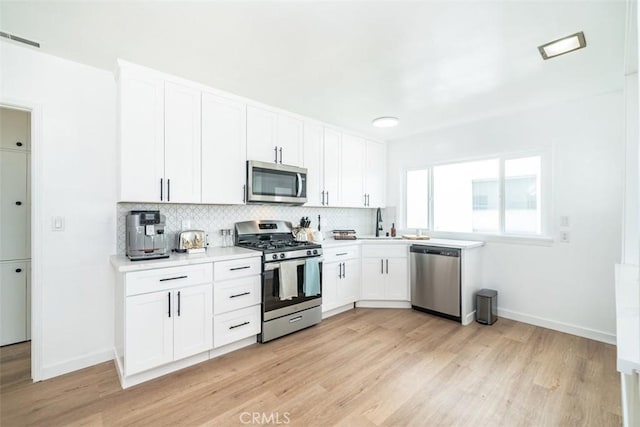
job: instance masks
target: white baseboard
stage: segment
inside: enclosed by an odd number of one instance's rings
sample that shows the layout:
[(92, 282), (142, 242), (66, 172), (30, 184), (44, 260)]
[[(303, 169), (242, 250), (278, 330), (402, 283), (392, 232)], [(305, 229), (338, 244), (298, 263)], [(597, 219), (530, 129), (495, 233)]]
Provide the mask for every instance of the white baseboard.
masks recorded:
[(411, 303), (407, 301), (391, 301), (369, 300), (362, 300), (356, 302), (356, 307), (363, 308), (411, 308)]
[(465, 326), (471, 324), (475, 319), (475, 315), (476, 311), (474, 310), (471, 312), (464, 316), (462, 316), (462, 319), (461, 324)]
[(322, 313), (322, 319), (325, 319), (333, 316), (353, 309), (354, 307), (354, 303), (351, 303), (346, 305), (335, 308)]
[(107, 349), (74, 358), (64, 362), (47, 366), (42, 366), (40, 372), (40, 380), (45, 380), (85, 368), (105, 362), (113, 359), (113, 349)]
[(588, 328), (531, 315), (505, 309), (498, 308), (498, 316), (513, 320), (562, 332), (590, 339), (610, 344), (616, 345), (616, 335)]
[(209, 351), (209, 358), (212, 359), (231, 352), (235, 351), (253, 344), (257, 344), (257, 335), (252, 336), (227, 345), (217, 348), (213, 349)]

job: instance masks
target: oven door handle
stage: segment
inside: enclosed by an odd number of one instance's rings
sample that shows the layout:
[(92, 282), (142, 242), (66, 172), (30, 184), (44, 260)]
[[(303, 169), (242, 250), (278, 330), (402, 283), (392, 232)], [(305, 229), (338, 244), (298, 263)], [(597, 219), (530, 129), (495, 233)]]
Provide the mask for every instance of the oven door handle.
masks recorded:
[[(274, 270), (280, 268), (281, 264), (286, 263), (293, 263), (297, 266), (304, 265), (306, 259), (301, 259), (303, 260), (294, 260), (281, 262), (273, 263), (266, 263), (264, 267), (264, 271), (269, 271)], [(324, 261), (323, 257), (316, 257), (318, 258), (318, 262), (321, 263)]]
[(301, 173), (297, 173), (297, 193), (296, 197), (301, 197), (302, 193), (302, 177)]

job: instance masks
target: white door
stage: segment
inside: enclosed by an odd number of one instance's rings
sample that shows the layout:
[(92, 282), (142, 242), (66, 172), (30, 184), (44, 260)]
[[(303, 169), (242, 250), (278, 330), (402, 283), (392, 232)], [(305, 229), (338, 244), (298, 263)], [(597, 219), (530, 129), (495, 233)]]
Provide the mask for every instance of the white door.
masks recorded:
[(337, 307), (337, 288), (340, 281), (341, 270), (340, 269), (340, 263), (323, 263), (322, 280), (322, 311), (325, 312)]
[(365, 192), (368, 196), (367, 205), (370, 207), (385, 207), (386, 181), (386, 152), (384, 144), (371, 141), (366, 141), (365, 182)]
[(28, 262), (23, 261), (21, 262), (12, 262), (0, 264), (0, 346), (24, 341), (28, 339), (29, 334), (27, 329), (28, 321), (28, 291), (27, 287), (28, 277)]
[(209, 93), (202, 93), (202, 203), (217, 204), (243, 204), (245, 200), (244, 189), (246, 182), (246, 104), (231, 100)]
[(307, 206), (322, 206), (323, 178), (323, 126), (307, 122), (304, 125), (304, 166), (307, 170)]
[(199, 90), (173, 83), (165, 82), (165, 159), (166, 201), (177, 203), (199, 203), (201, 199), (201, 95)]
[(276, 112), (268, 111), (257, 107), (247, 106), (247, 160), (261, 161), (275, 163), (279, 162), (279, 154), (278, 145), (276, 141), (277, 117)]
[(153, 368), (173, 361), (173, 339), (174, 303), (171, 290), (146, 294), (126, 297), (125, 353), (125, 375), (129, 375)]
[(30, 150), (30, 113), (26, 111), (6, 108), (0, 108), (0, 148), (13, 149), (15, 150), (26, 151)]
[(167, 199), (164, 191), (164, 81), (160, 78), (142, 73), (121, 69), (119, 84), (120, 110), (120, 164), (119, 201), (156, 202)]
[(358, 300), (360, 280), (360, 262), (357, 260), (348, 260), (343, 263), (343, 277), (338, 284), (338, 290), (337, 294), (339, 305), (342, 305), (352, 303)]
[(203, 352), (213, 348), (213, 306), (212, 283), (180, 289), (174, 291), (174, 300), (175, 304), (174, 315), (174, 360), (176, 360)]
[(410, 300), (409, 296), (408, 265), (406, 258), (391, 258), (385, 260), (385, 274), (386, 278), (385, 291), (385, 299), (390, 300), (397, 300), (408, 301)]
[(364, 178), (365, 145), (363, 139), (349, 135), (343, 133), (342, 137), (341, 154), (341, 206), (350, 207), (365, 207), (364, 195), (365, 195), (363, 182)]
[(0, 150), (0, 260), (10, 260), (30, 258), (30, 237), (29, 223), (30, 205), (28, 197), (28, 153), (26, 152)]
[(361, 297), (364, 300), (383, 300), (385, 297), (385, 280), (386, 280), (384, 260), (380, 258), (362, 258), (362, 274)]
[(324, 183), (324, 206), (340, 206), (340, 170), (341, 158), (340, 153), (341, 137), (341, 133), (328, 128), (324, 128), (324, 160), (323, 158), (324, 169), (323, 177)]
[(277, 125), (277, 144), (283, 151), (278, 155), (280, 156), (279, 163), (297, 166), (302, 166), (303, 162), (303, 121), (293, 117), (282, 114), (278, 114)]

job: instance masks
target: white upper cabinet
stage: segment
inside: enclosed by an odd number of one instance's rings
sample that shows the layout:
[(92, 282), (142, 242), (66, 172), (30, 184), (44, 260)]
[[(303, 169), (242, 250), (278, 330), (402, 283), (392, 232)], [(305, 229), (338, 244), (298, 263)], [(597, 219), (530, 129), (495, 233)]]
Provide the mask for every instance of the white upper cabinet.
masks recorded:
[(119, 201), (155, 202), (161, 201), (161, 195), (164, 191), (164, 80), (160, 77), (153, 74), (127, 68), (121, 67), (119, 77), (119, 94), (120, 128), (119, 134), (120, 162)]
[(247, 160), (253, 160), (298, 166), (303, 166), (303, 123), (300, 119), (280, 113), (253, 106), (247, 106)]
[(366, 141), (365, 176), (364, 180), (366, 204), (367, 207), (385, 207), (386, 201), (386, 148), (385, 144), (372, 141)]
[(165, 157), (166, 201), (181, 203), (200, 203), (201, 179), (201, 114), (200, 99), (201, 95), (199, 90), (169, 82), (165, 82)]
[(341, 133), (329, 128), (324, 128), (324, 183), (323, 206), (339, 206), (340, 202), (340, 171), (341, 155), (340, 150), (342, 137)]
[(0, 115), (0, 148), (11, 149), (22, 151), (30, 151), (30, 138), (31, 132), (30, 113), (25, 111), (6, 108), (2, 108)]
[(341, 192), (340, 205), (344, 207), (366, 207), (363, 180), (364, 176), (365, 146), (365, 141), (361, 138), (346, 134), (342, 134), (340, 177), (341, 175)]
[(307, 170), (307, 206), (322, 206), (323, 202), (324, 183), (323, 162), (324, 131), (321, 125), (309, 122), (305, 122), (304, 127), (304, 161), (303, 165)]
[(240, 102), (221, 97), (205, 91), (202, 95), (202, 203), (219, 204), (244, 204), (246, 179), (246, 105)]

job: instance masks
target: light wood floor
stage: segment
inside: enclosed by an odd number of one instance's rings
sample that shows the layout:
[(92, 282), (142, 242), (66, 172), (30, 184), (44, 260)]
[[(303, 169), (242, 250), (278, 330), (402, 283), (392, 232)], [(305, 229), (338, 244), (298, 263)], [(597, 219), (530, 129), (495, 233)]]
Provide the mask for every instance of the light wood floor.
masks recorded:
[(357, 309), (323, 321), (320, 325), (264, 345), (255, 345), (124, 391), (120, 388), (113, 363), (109, 362), (36, 384), (29, 381), (29, 344), (21, 344), (0, 349), (0, 425), (5, 426), (36, 425), (242, 425), (242, 421), (251, 422), (252, 413), (265, 414), (263, 421), (300, 426), (329, 425), (358, 426), (389, 425), (427, 426), (456, 425), (491, 426), (616, 426), (621, 424), (619, 380), (615, 367), (615, 347), (597, 342), (504, 319), (491, 326), (475, 324), (464, 327), (453, 322), (410, 310), (390, 309)]

